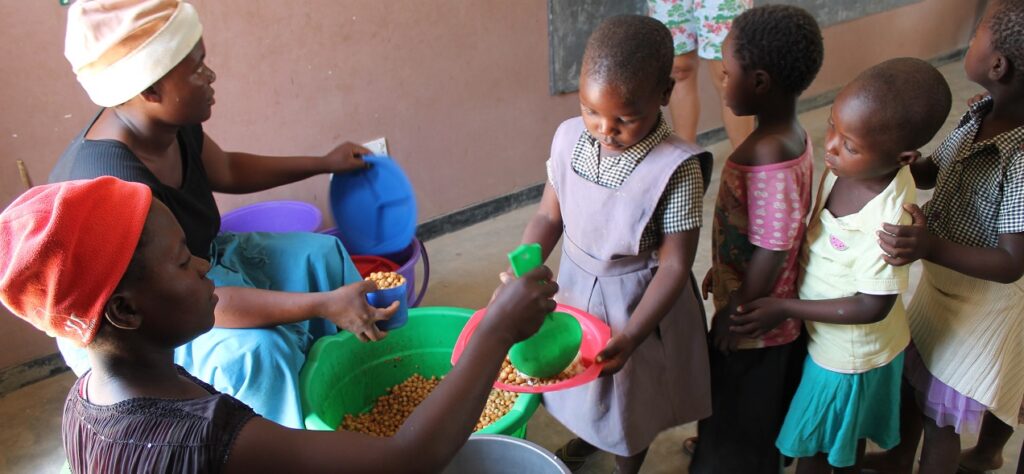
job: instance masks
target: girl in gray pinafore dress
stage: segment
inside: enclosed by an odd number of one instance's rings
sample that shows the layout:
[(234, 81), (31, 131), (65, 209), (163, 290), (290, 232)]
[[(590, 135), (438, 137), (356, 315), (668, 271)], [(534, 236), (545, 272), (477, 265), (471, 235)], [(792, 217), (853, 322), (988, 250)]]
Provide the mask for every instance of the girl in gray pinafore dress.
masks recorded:
[[(585, 130), (583, 120), (575, 117), (563, 123), (555, 134), (549, 166), (550, 179), (557, 196), (564, 228), (563, 250), (557, 279), (560, 289), (556, 298), (559, 302), (585, 310), (608, 323), (614, 335), (622, 332), (657, 270), (658, 258), (653, 250), (640, 251), (641, 237), (675, 169), (687, 159), (711, 160), (707, 153), (671, 134), (649, 151), (619, 188), (609, 188), (583, 178), (571, 166), (573, 150)], [(583, 440), (605, 451), (621, 456), (631, 456), (646, 449), (657, 434), (665, 429), (709, 416), (711, 411), (704, 308), (697, 298), (696, 284), (691, 272), (688, 284), (652, 334), (637, 346), (625, 365), (618, 373), (572, 389), (544, 394), (543, 402), (550, 413)]]
[(581, 66), (579, 96), (582, 116), (564, 121), (556, 132), (547, 164), (549, 181), (544, 190), (540, 207), (523, 232), (523, 243), (539, 242), (546, 257), (564, 235), (556, 300), (594, 315), (610, 325), (612, 338), (597, 356), (605, 364), (598, 380), (567, 390), (547, 393), (542, 397), (548, 412), (578, 436), (555, 453), (574, 470), (598, 449), (614, 454), (617, 470), (627, 474), (638, 472), (651, 442), (661, 430), (710, 416), (711, 408), (706, 324), (691, 267), (699, 236), (703, 196), (710, 174), (710, 154), (674, 135), (660, 112), (669, 101), (674, 86), (670, 76), (674, 57), (671, 34), (661, 22), (642, 15), (621, 15), (605, 19), (589, 37)]

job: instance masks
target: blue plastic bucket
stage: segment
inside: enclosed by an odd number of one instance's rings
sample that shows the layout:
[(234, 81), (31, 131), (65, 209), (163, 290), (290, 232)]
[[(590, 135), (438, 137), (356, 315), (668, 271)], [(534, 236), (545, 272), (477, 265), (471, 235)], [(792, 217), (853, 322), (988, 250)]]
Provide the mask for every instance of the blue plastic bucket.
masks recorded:
[(320, 227), (322, 220), (322, 214), (319, 209), (311, 204), (299, 201), (267, 201), (238, 208), (225, 214), (221, 218), (220, 232), (314, 232)]

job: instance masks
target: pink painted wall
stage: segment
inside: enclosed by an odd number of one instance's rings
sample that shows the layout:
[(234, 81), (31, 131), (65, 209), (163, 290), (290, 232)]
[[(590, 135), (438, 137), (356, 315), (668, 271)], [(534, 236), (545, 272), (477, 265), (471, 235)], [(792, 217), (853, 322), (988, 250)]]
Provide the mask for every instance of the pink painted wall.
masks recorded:
[[(418, 191), (421, 222), (542, 181), (550, 139), (556, 125), (578, 111), (574, 95), (553, 97), (548, 94), (547, 1), (523, 0), (513, 2), (321, 0), (290, 1), (260, 0), (194, 0), (205, 25), (209, 64), (218, 73), (217, 104), (206, 129), (224, 148), (271, 154), (322, 153), (341, 140), (364, 141), (386, 135), (392, 153), (406, 171)], [(14, 162), (25, 160), (36, 183), (44, 182), (58, 155), (96, 110), (79, 88), (62, 54), (65, 11), (55, 0), (0, 0), (0, 111), (0, 205), (6, 205), (23, 190)], [(921, 3), (827, 28), (825, 66), (809, 94), (836, 88), (863, 68), (889, 57), (910, 55), (929, 58), (966, 45), (978, 0), (926, 0)], [(56, 351), (54, 342), (0, 309), (0, 370)], [(297, 199), (324, 205), (327, 194), (327, 177), (316, 178), (255, 195), (217, 197), (223, 212), (258, 200)], [(704, 80), (702, 130), (718, 126), (717, 100), (710, 85)]]

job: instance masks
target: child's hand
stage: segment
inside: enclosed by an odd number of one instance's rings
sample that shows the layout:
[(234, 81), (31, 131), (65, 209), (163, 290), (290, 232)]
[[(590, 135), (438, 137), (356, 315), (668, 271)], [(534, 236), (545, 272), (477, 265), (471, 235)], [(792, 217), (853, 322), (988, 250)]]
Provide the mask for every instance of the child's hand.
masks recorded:
[(732, 312), (727, 308), (723, 308), (723, 310), (718, 312), (713, 316), (710, 334), (713, 347), (718, 350), (723, 354), (727, 355), (737, 350), (740, 337), (731, 331), (732, 321), (730, 317)]
[(712, 271), (713, 270), (709, 269), (702, 283), (702, 296), (704, 300), (707, 300), (712, 289), (713, 279), (712, 275)]
[(773, 329), (783, 322), (787, 317), (778, 298), (764, 297), (741, 305), (736, 308), (736, 314), (731, 316), (732, 325), (730, 329), (733, 333), (741, 334), (752, 338), (756, 338)]
[(929, 255), (931, 246), (931, 235), (928, 231), (926, 218), (921, 209), (915, 204), (905, 204), (904, 209), (912, 216), (912, 223), (908, 225), (883, 224), (883, 231), (877, 232), (879, 245), (884, 252), (883, 259), (888, 263), (895, 266), (906, 265)]
[(558, 285), (552, 279), (552, 271), (547, 267), (542, 265), (519, 278), (499, 287), (480, 325), (479, 333), (499, 338), (510, 338), (504, 342), (511, 344), (523, 340), (536, 332), (542, 323), (545, 315), (555, 310), (556, 304), (552, 298), (558, 290)]
[(596, 357), (596, 362), (604, 364), (601, 374), (603, 376), (612, 375), (621, 370), (635, 349), (636, 345), (629, 337), (623, 334), (619, 334), (612, 337), (602, 351), (600, 351)]
[(488, 307), (492, 303), (493, 303), (499, 292), (504, 285), (509, 283), (515, 279), (514, 275), (513, 275), (510, 270), (499, 273), (499, 279), (501, 283), (494, 291), (488, 303)]
[(324, 157), (327, 162), (328, 173), (343, 173), (359, 169), (363, 169), (367, 167), (366, 163), (363, 159), (364, 155), (371, 154), (371, 150), (357, 144), (350, 142), (345, 142), (335, 148)]
[(323, 305), (317, 312), (342, 329), (351, 332), (362, 342), (377, 341), (385, 337), (387, 333), (379, 329), (374, 322), (387, 320), (399, 309), (399, 302), (394, 302), (386, 308), (376, 308), (367, 303), (366, 294), (377, 290), (377, 285), (372, 281), (363, 280), (349, 285), (343, 286), (328, 293)]

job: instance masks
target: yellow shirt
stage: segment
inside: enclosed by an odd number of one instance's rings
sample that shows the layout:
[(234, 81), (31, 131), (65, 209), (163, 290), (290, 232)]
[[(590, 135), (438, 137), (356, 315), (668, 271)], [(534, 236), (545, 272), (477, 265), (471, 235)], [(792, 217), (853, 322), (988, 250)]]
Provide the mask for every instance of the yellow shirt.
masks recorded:
[[(836, 218), (824, 206), (837, 178), (827, 169), (812, 213), (801, 258), (802, 275), (799, 285), (799, 298), (805, 300), (818, 300), (848, 297), (860, 293), (876, 295), (899, 294), (907, 289), (909, 280), (909, 266), (895, 267), (883, 261), (876, 234), (884, 222), (910, 225), (912, 217), (902, 209), (903, 203), (914, 203), (916, 198), (915, 184), (909, 168), (905, 166), (882, 192), (872, 199), (858, 213)], [(904, 350), (910, 341), (909, 329), (902, 300), (899, 296), (885, 319), (872, 324), (852, 325), (805, 322), (809, 337), (808, 353), (818, 365), (837, 372), (848, 373), (864, 372), (887, 364)]]

